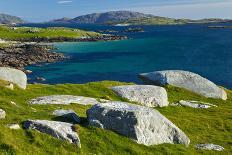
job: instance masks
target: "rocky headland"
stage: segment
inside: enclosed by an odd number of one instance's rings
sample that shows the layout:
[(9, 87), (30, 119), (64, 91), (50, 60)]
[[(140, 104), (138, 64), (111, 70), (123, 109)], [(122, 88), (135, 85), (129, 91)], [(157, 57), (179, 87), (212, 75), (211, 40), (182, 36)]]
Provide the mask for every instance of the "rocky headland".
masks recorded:
[(46, 45), (35, 43), (15, 43), (4, 47), (0, 47), (0, 66), (18, 68), (16, 69), (24, 70), (24, 67), (30, 65), (34, 65), (40, 63), (51, 63), (62, 60), (66, 58), (67, 58), (64, 54), (51, 51), (55, 48), (51, 45)]

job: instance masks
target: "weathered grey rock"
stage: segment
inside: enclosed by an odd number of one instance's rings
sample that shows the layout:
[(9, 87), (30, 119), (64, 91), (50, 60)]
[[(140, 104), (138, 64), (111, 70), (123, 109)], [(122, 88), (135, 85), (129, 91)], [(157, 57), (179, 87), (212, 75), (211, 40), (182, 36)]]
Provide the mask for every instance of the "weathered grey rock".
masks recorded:
[(148, 73), (144, 73), (139, 75), (139, 76), (145, 83), (150, 84), (158, 85), (160, 86), (171, 85), (189, 90), (209, 98), (217, 98), (225, 100), (227, 99), (227, 95), (225, 91), (224, 90), (220, 88), (212, 82), (205, 78), (204, 78), (197, 74), (191, 72), (178, 70), (169, 70), (165, 71), (159, 71)]
[(24, 127), (27, 129), (33, 129), (41, 132), (44, 133), (48, 134), (58, 139), (65, 140), (66, 140), (71, 143), (77, 144), (80, 148), (81, 146), (80, 140), (78, 135), (73, 129), (73, 124), (61, 122), (54, 121), (42, 120), (27, 120), (26, 122), (25, 120)]
[(0, 67), (0, 80), (2, 80), (10, 82), (17, 85), (18, 86), (23, 89), (26, 89), (27, 83), (27, 77), (25, 73), (19, 70), (5, 67)]
[(19, 124), (8, 124), (7, 126), (11, 129), (16, 130), (20, 129), (20, 128)]
[(81, 121), (80, 117), (72, 110), (66, 110), (60, 109), (62, 110), (55, 110), (53, 113), (54, 116), (57, 116), (67, 118), (67, 119), (72, 121), (76, 123), (80, 123)]
[(216, 107), (218, 106), (208, 103), (206, 103), (198, 101), (186, 101), (182, 100), (178, 102), (179, 105), (184, 106), (190, 107), (193, 108), (197, 108), (206, 109), (212, 107), (212, 106)]
[(6, 116), (6, 112), (4, 110), (0, 109), (0, 119), (4, 119)]
[(213, 144), (198, 144), (195, 146), (197, 149), (204, 150), (212, 150), (219, 151), (223, 151), (224, 149), (222, 146)]
[(55, 104), (68, 105), (72, 103), (76, 104), (87, 105), (93, 105), (105, 102), (105, 101), (100, 100), (98, 101), (97, 99), (93, 98), (80, 96), (66, 95), (51, 95), (53, 96), (49, 96), (39, 97), (35, 99), (31, 99), (33, 100), (29, 101), (29, 104), (40, 104), (38, 105), (45, 104)]
[(87, 111), (87, 117), (90, 125), (114, 131), (120, 134), (128, 137), (136, 141), (137, 143), (147, 145), (154, 145), (166, 143), (171, 143), (171, 144), (175, 143), (182, 144), (188, 146), (190, 142), (189, 138), (177, 127), (170, 121), (156, 110), (154, 109), (143, 106), (135, 105), (123, 102), (110, 102), (108, 103), (95, 105)]
[(127, 86), (122, 86), (112, 87), (112, 90), (121, 97), (125, 98), (132, 102), (137, 102), (145, 106), (150, 107), (155, 107), (160, 106), (158, 107), (168, 106), (168, 98), (167, 93), (165, 89), (161, 87), (148, 85), (129, 85)]

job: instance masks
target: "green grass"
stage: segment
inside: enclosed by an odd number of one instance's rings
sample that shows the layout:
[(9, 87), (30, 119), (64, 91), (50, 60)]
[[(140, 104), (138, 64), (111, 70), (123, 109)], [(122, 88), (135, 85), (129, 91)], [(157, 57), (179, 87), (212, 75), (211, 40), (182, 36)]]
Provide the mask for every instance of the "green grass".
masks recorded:
[[(118, 154), (122, 155), (127, 154), (136, 154), (141, 155), (145, 154), (149, 155), (166, 154), (232, 154), (232, 91), (227, 90), (229, 99), (225, 101), (214, 99), (208, 99), (185, 90), (169, 86), (167, 87), (170, 103), (178, 101), (182, 99), (194, 100), (198, 100), (211, 103), (219, 106), (208, 109), (195, 109), (184, 107), (173, 107), (157, 108), (160, 112), (168, 118), (189, 136), (191, 143), (189, 147), (187, 148), (181, 145), (176, 145), (166, 144), (147, 147), (149, 146), (140, 145), (125, 137), (119, 135), (113, 132), (92, 127), (87, 127), (84, 123), (80, 125), (75, 125), (81, 140), (82, 148), (80, 149), (76, 146), (51, 137), (51, 136), (34, 131), (27, 131), (23, 129), (17, 130), (11, 130), (6, 127), (7, 124), (12, 123), (18, 123), (22, 125), (23, 122), (28, 119), (38, 119), (57, 120), (51, 114), (54, 110), (59, 108), (68, 109), (72, 109), (77, 112), (77, 114), (84, 118), (86, 117), (86, 110), (91, 107), (74, 104), (68, 106), (56, 105), (28, 105), (27, 101), (33, 98), (46, 95), (59, 94), (79, 95), (113, 100), (126, 101), (123, 99), (118, 97), (108, 88), (112, 86), (122, 85), (126, 83), (108, 81), (83, 84), (39, 85), (29, 85), (27, 89), (25, 90), (16, 89), (12, 91), (0, 86), (0, 108), (4, 109), (7, 114), (6, 119), (0, 120), (0, 154), (55, 154), (81, 154), (85, 155), (100, 154)], [(225, 151), (221, 152), (207, 151), (200, 151), (195, 149), (194, 145), (200, 143), (214, 143), (225, 147)], [(14, 101), (18, 106), (11, 104), (10, 101)], [(36, 112), (32, 110), (36, 108)]]
[(81, 29), (62, 28), (55, 28), (57, 27), (49, 28), (40, 28), (18, 27), (16, 28), (4, 26), (0, 26), (0, 38), (7, 40), (16, 41), (22, 41), (35, 38), (56, 38), (60, 37), (67, 38), (75, 38), (88, 37), (92, 37), (99, 36), (100, 34), (95, 32), (80, 30)]

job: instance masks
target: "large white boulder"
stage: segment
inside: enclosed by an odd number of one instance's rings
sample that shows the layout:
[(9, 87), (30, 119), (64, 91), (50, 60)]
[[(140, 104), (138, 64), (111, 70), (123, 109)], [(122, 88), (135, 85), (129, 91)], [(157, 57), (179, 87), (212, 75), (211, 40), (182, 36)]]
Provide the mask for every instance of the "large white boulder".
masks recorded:
[(114, 131), (120, 134), (130, 138), (136, 141), (137, 143), (147, 145), (154, 145), (166, 143), (171, 143), (171, 144), (175, 143), (182, 144), (188, 146), (190, 142), (189, 138), (177, 127), (170, 121), (156, 110), (154, 109), (143, 106), (135, 105), (129, 103), (121, 102), (110, 102), (108, 103), (95, 105), (87, 111), (87, 116), (89, 123), (89, 125), (98, 127)]
[(137, 102), (141, 104), (142, 105), (149, 107), (155, 107), (160, 106), (158, 107), (168, 106), (169, 102), (168, 101), (168, 96), (166, 90), (163, 88), (158, 86), (146, 85), (128, 85), (124, 86), (120, 86), (112, 87), (112, 90), (121, 97), (125, 98), (132, 102)]
[(24, 128), (29, 129), (33, 129), (38, 131), (44, 133), (48, 134), (58, 139), (65, 140), (66, 140), (71, 143), (73, 143), (81, 147), (81, 145), (80, 140), (78, 135), (73, 129), (73, 124), (62, 122), (53, 121), (43, 120), (26, 120), (24, 124)]
[(169, 85), (171, 85), (189, 90), (201, 95), (206, 96), (204, 97), (214, 98), (226, 100), (227, 99), (227, 95), (225, 91), (217, 86), (217, 85), (205, 78), (204, 78), (197, 74), (191, 72), (178, 70), (168, 70), (166, 71), (159, 71), (148, 73), (144, 73), (139, 75), (139, 76), (144, 82), (144, 83), (162, 86)]
[(0, 67), (0, 80), (7, 81), (11, 83), (15, 84), (21, 88), (24, 89), (26, 89), (27, 83), (27, 77), (25, 73), (19, 70), (11, 68), (4, 67)]
[(102, 103), (106, 101), (104, 100), (98, 100), (94, 98), (80, 96), (66, 95), (50, 95), (52, 96), (48, 96), (40, 97), (36, 98), (29, 101), (29, 104), (37, 104), (41, 105), (50, 104), (55, 104), (68, 105), (72, 103), (76, 104), (87, 105), (92, 105)]

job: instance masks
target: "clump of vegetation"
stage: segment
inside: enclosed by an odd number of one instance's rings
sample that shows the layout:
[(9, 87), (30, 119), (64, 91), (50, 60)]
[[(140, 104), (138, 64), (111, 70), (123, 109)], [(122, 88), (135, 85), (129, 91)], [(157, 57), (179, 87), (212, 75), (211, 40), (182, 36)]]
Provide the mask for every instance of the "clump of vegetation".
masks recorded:
[[(0, 153), (7, 154), (82, 154), (84, 155), (89, 154), (158, 154), (215, 154), (215, 151), (200, 151), (195, 149), (193, 145), (200, 143), (214, 143), (224, 147), (225, 151), (217, 153), (220, 154), (232, 154), (232, 119), (231, 115), (232, 105), (232, 91), (227, 90), (228, 96), (228, 100), (224, 101), (216, 99), (209, 99), (180, 88), (168, 86), (167, 89), (170, 103), (176, 102), (180, 100), (196, 100), (211, 103), (219, 106), (206, 109), (195, 109), (186, 107), (170, 106), (162, 108), (155, 108), (158, 110), (175, 124), (188, 135), (191, 140), (191, 145), (187, 148), (181, 145), (176, 145), (166, 144), (147, 147), (149, 146), (140, 145), (127, 138), (110, 131), (86, 126), (85, 121), (75, 127), (80, 137), (82, 148), (80, 149), (76, 146), (54, 138), (46, 134), (40, 133), (36, 131), (20, 129), (21, 130), (11, 130), (5, 125), (12, 123), (18, 123), (22, 125), (23, 122), (28, 119), (56, 120), (52, 114), (53, 111), (60, 108), (65, 109), (73, 109), (78, 115), (84, 119), (86, 116), (86, 110), (91, 107), (73, 104), (67, 106), (57, 105), (27, 105), (29, 100), (40, 96), (51, 95), (60, 95), (64, 94), (84, 96), (122, 101), (127, 101), (119, 97), (109, 89), (109, 87), (128, 84), (126, 83), (107, 81), (103, 82), (96, 82), (84, 84), (70, 84), (48, 85), (37, 84), (29, 85), (26, 90), (21, 90), (17, 88), (13, 91), (1, 86), (0, 87), (0, 108), (6, 111), (6, 119), (0, 120)], [(11, 101), (15, 102), (18, 105), (11, 104)]]
[(94, 37), (101, 36), (101, 34), (94, 32), (86, 31), (77, 29), (65, 28), (60, 28), (56, 27), (50, 28), (39, 28), (21, 27), (14, 27), (0, 26), (0, 38), (5, 39), (3, 40), (20, 41), (31, 39), (42, 38), (60, 38), (58, 37), (67, 38), (72, 38), (76, 39), (84, 37)]

